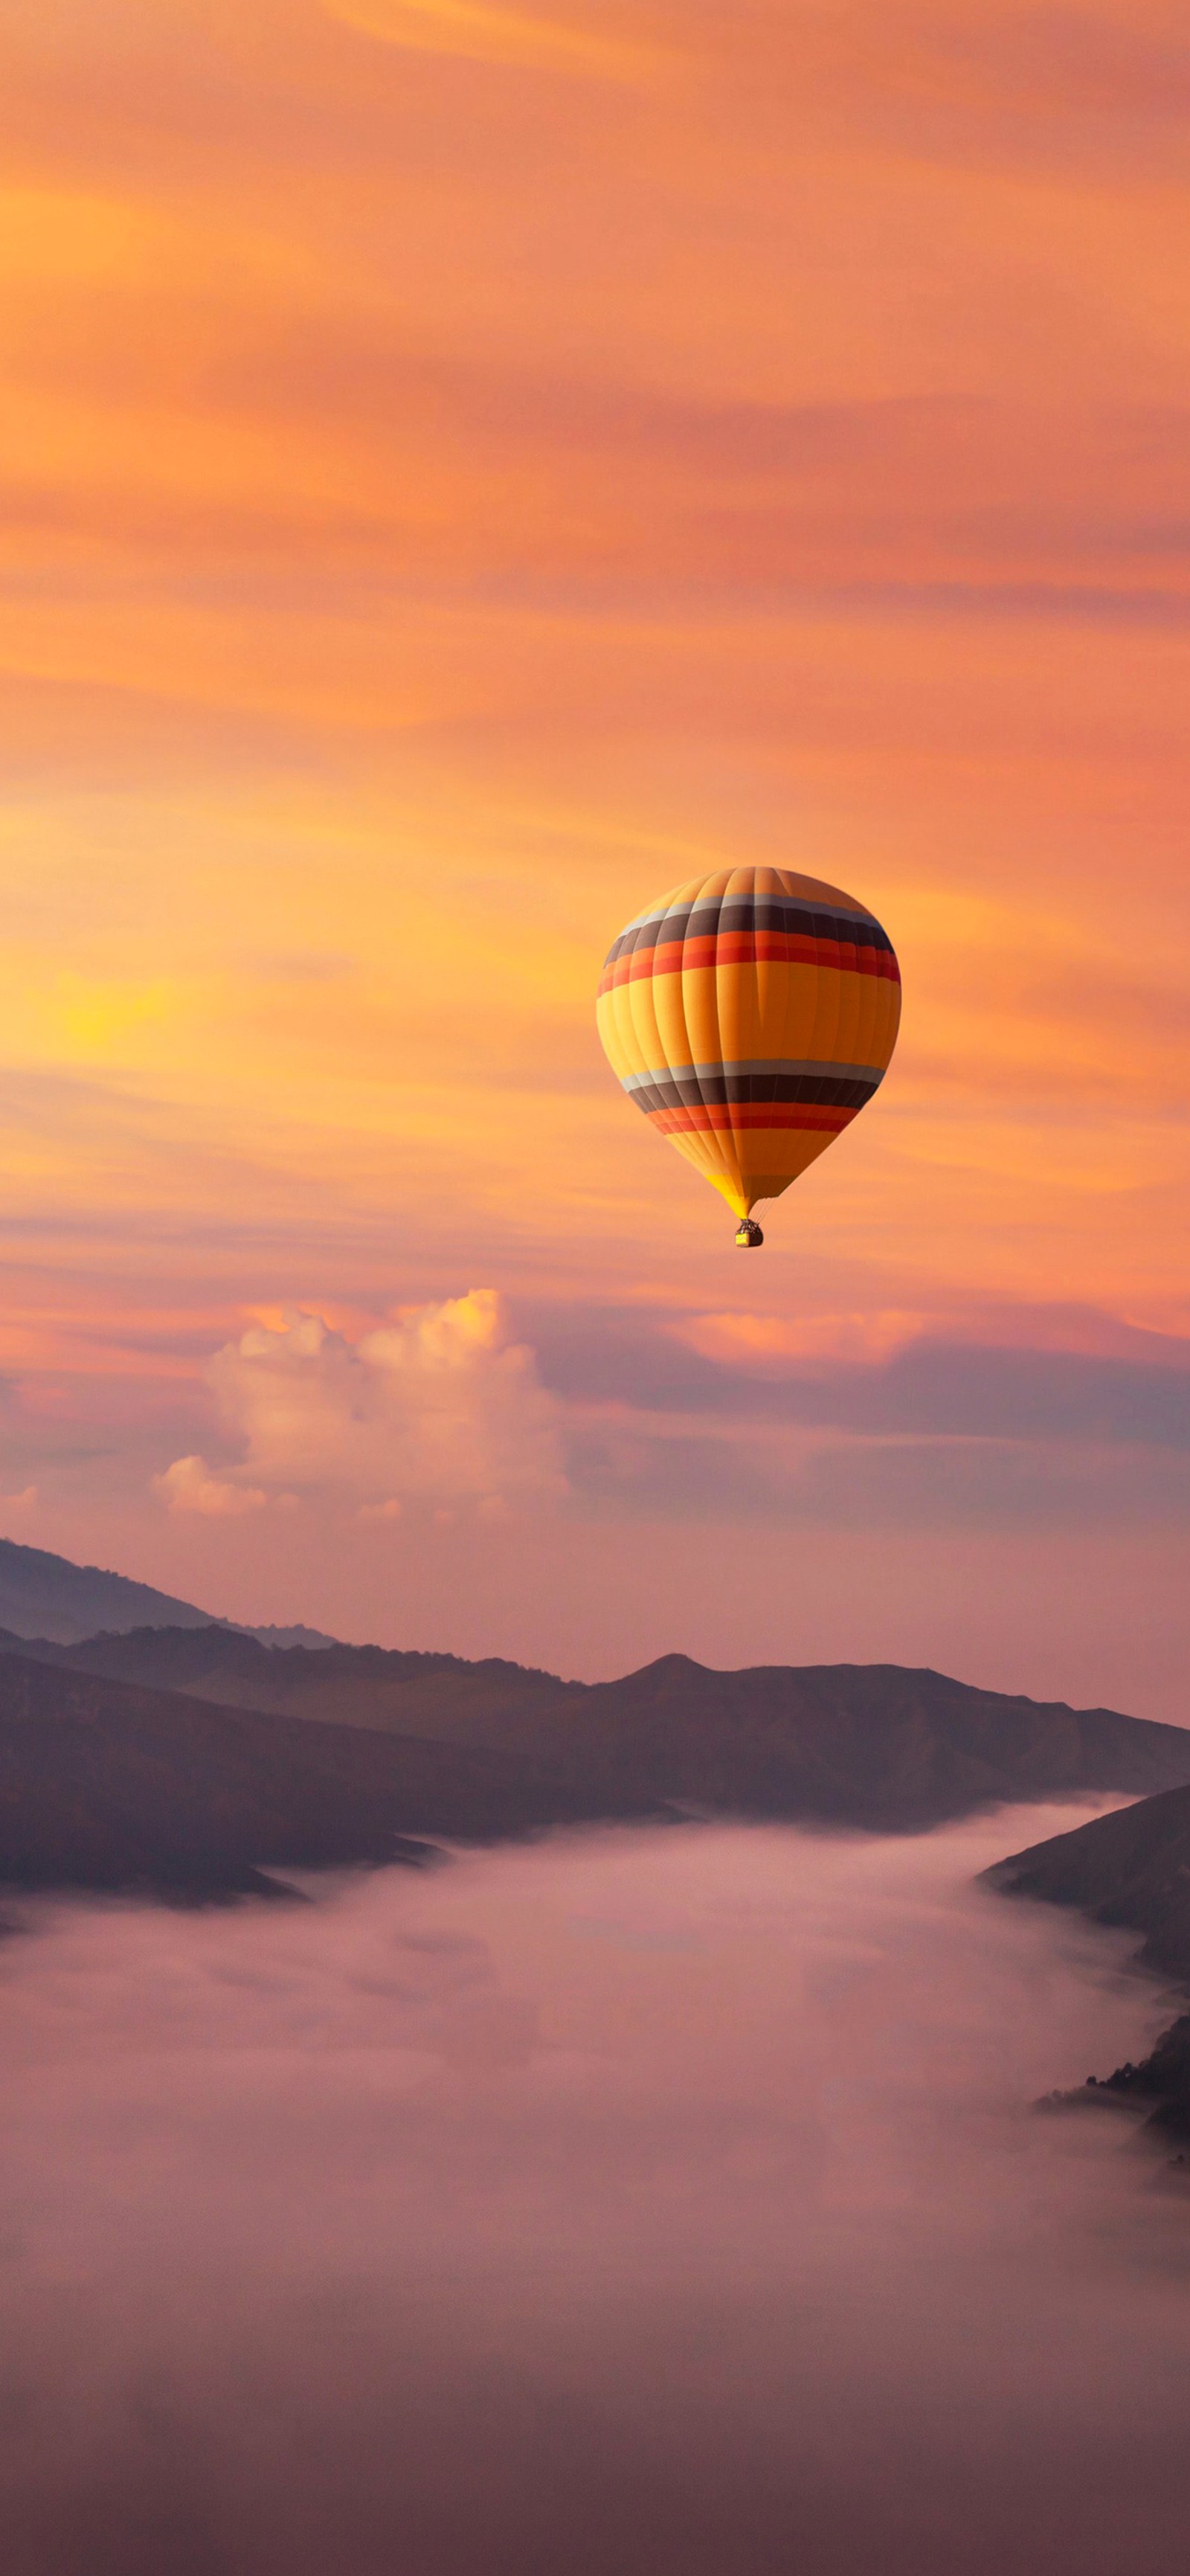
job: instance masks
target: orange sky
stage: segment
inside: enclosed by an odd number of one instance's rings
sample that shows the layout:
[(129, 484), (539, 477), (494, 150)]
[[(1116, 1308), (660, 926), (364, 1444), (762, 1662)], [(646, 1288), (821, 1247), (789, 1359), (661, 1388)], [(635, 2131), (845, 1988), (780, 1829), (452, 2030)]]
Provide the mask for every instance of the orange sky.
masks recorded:
[[(1178, 1713), (1190, 1448), (1186, 1097), (1190, 912), (1184, 796), (1190, 546), (1185, 16), (1143, 0), (1071, 8), (678, 0), (9, 0), (2, 32), (4, 625), (4, 1212), (8, 1534), (121, 1566), (232, 1611), (606, 1671), (675, 1643), (714, 1658), (881, 1653)], [(902, 957), (907, 1011), (895, 1068), (870, 1113), (771, 1215), (763, 1260), (739, 1265), (719, 1203), (621, 1100), (593, 1037), (592, 991), (610, 937), (650, 897), (700, 865), (770, 859), (838, 880), (880, 913)]]

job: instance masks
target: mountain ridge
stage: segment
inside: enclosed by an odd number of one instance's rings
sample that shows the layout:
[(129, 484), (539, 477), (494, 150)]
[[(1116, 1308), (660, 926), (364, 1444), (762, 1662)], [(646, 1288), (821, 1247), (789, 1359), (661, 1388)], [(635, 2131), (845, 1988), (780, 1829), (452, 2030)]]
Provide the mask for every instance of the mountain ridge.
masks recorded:
[(429, 1858), (425, 1837), (482, 1842), (595, 1819), (589, 1800), (553, 1776), (541, 1777), (491, 1751), (205, 1703), (192, 1696), (159, 1692), (8, 1651), (0, 1655), (0, 1882), (17, 1889), (54, 1888), (213, 1896), (270, 1893), (267, 1869), (379, 1863)]
[[(1175, 1980), (1190, 1995), (1190, 1787), (1172, 1788), (1009, 1856), (984, 1874), (986, 1882), (1001, 1893), (1076, 1908), (1098, 1923), (1142, 1933), (1137, 1964)], [(1085, 2087), (1066, 2101), (1117, 2104), (1148, 2112), (1148, 2125), (1160, 2134), (1190, 2141), (1190, 2013), (1178, 2018), (1139, 2065), (1129, 2061), (1104, 2079), (1088, 2078)]]
[[(222, 1851), (231, 1889), (256, 1865), (383, 1859), (397, 1836), (483, 1840), (569, 1824), (720, 1815), (903, 1834), (999, 1804), (1104, 1791), (1127, 1796), (1190, 1783), (1190, 1732), (1111, 1712), (997, 1696), (930, 1671), (891, 1666), (768, 1666), (723, 1673), (671, 1654), (613, 1683), (580, 1684), (517, 1665), (370, 1647), (269, 1647), (213, 1623), (200, 1630), (152, 1628), (68, 1645), (0, 1636), (0, 1876), (23, 1885), (145, 1883), (156, 1848), (164, 1884), (178, 1884), (188, 1834), (196, 1885), (219, 1885)], [(313, 1827), (312, 1766), (321, 1779), (324, 1811)]]
[[(992, 1728), (1002, 1743), (1012, 1736), (1014, 1773), (1028, 1778), (1028, 1734), (1044, 1723), (1036, 1771), (1038, 1795), (1064, 1778), (1057, 1754), (1064, 1745), (1073, 1787), (1123, 1787), (1141, 1795), (1190, 1777), (1190, 1731), (1109, 1711), (992, 1692), (933, 1670), (892, 1664), (764, 1665), (722, 1670), (672, 1652), (612, 1681), (585, 1683), (495, 1657), (473, 1660), (447, 1653), (338, 1644), (316, 1651), (266, 1646), (216, 1622), (200, 1630), (146, 1629), (94, 1637), (64, 1648), (39, 1640), (24, 1642), (23, 1651), (71, 1662), (113, 1678), (195, 1693), (214, 1702), (364, 1725), (496, 1743), (505, 1749), (531, 1740), (542, 1726), (566, 1717), (569, 1742), (596, 1735), (606, 1750), (612, 1733), (650, 1719), (679, 1757), (699, 1726), (736, 1733), (747, 1720), (756, 1734), (797, 1723), (805, 1730), (842, 1717), (867, 1732), (877, 1776), (890, 1717), (928, 1731), (942, 1722)], [(1117, 1769), (1088, 1779), (1085, 1768), (1087, 1727), (1116, 1748)]]
[(103, 1628), (119, 1627), (122, 1612), (124, 1629), (140, 1625), (183, 1627), (221, 1626), (262, 1640), (298, 1642), (314, 1648), (333, 1641), (300, 1623), (290, 1628), (241, 1628), (239, 1623), (219, 1619), (195, 1605), (105, 1568), (79, 1565), (59, 1555), (9, 1539), (0, 1539), (0, 1626), (20, 1636), (64, 1643), (79, 1642)]

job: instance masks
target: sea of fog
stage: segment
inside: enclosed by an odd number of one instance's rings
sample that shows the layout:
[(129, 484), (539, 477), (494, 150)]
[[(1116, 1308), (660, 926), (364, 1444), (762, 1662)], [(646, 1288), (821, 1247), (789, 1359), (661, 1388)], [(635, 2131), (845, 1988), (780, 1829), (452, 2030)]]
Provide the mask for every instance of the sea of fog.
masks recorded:
[(134, 1906), (28, 1903), (0, 1953), (0, 2515), (6, 2576), (987, 2576), (1103, 2576), (1183, 2564), (1190, 2521), (1190, 2190), (1118, 2115), (1036, 2113), (1034, 2097), (1139, 2054), (1170, 2008), (1126, 1963), (1130, 1942), (971, 1885), (983, 1864), (1080, 1818), (1068, 1808), (1018, 1810), (917, 1839), (877, 1841), (744, 1826), (606, 1832), (308, 1886), (313, 1902), (186, 1914)]

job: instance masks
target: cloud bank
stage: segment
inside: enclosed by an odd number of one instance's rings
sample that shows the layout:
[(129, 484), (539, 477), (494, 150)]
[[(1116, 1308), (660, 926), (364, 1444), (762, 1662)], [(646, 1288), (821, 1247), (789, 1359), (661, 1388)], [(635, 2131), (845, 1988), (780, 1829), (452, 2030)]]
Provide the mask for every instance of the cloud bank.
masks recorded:
[(181, 1917), (135, 1908), (30, 1907), (33, 1933), (0, 1951), (0, 2185), (5, 2215), (0, 2343), (0, 2499), (10, 2576), (546, 2576), (787, 2576), (1006, 2576), (1114, 2576), (1184, 2556), (1187, 2210), (1109, 2116), (1037, 2120), (1030, 2098), (1141, 2052), (1146, 2006), (1118, 1938), (969, 1888), (981, 1863), (1073, 1817), (1066, 1808), (891, 1844), (732, 1828), (561, 1840), (431, 1873), (381, 1873), (310, 1906)]
[(982, 1340), (919, 1312), (765, 1314), (572, 1307), (534, 1310), (523, 1338), (496, 1292), (476, 1289), (449, 1301), (402, 1310), (384, 1326), (353, 1339), (312, 1311), (253, 1327), (217, 1352), (205, 1372), (227, 1454), (213, 1465), (198, 1448), (175, 1459), (152, 1485), (173, 1514), (225, 1520), (300, 1501), (353, 1509), (369, 1522), (399, 1521), (407, 1508), (441, 1517), (547, 1511), (565, 1497), (578, 1519), (615, 1510), (642, 1522), (809, 1521), (831, 1528), (1145, 1527), (1190, 1516), (1190, 1344), (1086, 1315), (984, 1317)]
[(444, 1303), (402, 1310), (393, 1321), (354, 1342), (315, 1314), (295, 1314), (278, 1328), (258, 1324), (216, 1354), (207, 1371), (228, 1441), (245, 1453), (230, 1473), (213, 1473), (199, 1455), (176, 1460), (156, 1483), (171, 1508), (220, 1515), (248, 1512), (270, 1499), (315, 1492), (353, 1501), (371, 1517), (396, 1517), (405, 1500), (446, 1511), (463, 1506), (492, 1517), (519, 1505), (554, 1502), (566, 1492), (556, 1400), (540, 1384), (532, 1350), (511, 1338), (506, 1309), (495, 1291), (480, 1289)]

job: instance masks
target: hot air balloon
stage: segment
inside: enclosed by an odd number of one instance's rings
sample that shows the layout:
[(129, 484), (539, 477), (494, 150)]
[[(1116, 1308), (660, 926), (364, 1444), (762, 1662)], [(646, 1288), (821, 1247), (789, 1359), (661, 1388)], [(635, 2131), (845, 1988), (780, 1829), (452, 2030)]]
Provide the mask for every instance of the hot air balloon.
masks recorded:
[(657, 1130), (720, 1191), (740, 1220), (736, 1243), (752, 1249), (764, 1239), (750, 1212), (757, 1201), (781, 1195), (836, 1138), (874, 1094), (893, 1054), (900, 1014), (900, 974), (890, 940), (875, 917), (847, 893), (816, 879), (771, 866), (721, 870), (691, 879), (638, 915), (612, 944), (599, 987), (597, 1023), (604, 1049), (622, 1085)]

